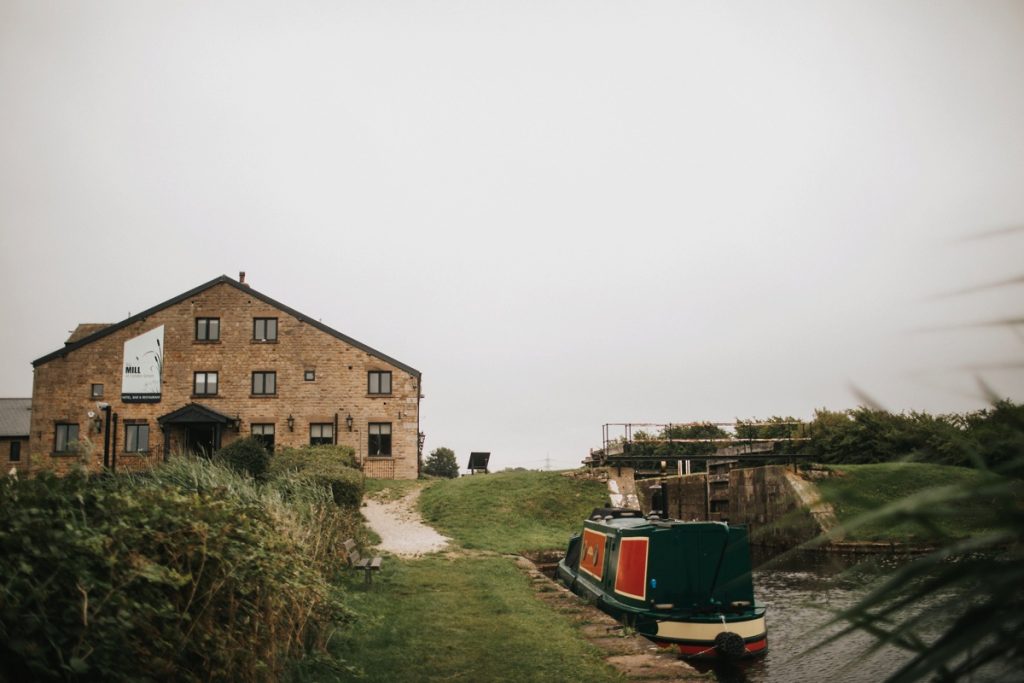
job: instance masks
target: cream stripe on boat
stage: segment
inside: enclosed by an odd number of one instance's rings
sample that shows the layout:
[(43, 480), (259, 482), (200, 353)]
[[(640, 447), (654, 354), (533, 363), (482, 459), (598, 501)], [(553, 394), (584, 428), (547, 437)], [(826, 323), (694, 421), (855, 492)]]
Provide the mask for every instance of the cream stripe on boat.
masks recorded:
[(729, 631), (735, 633), (744, 639), (753, 638), (764, 635), (766, 630), (764, 617), (752, 620), (739, 622), (715, 623), (702, 623), (667, 621), (658, 621), (657, 637), (679, 640), (712, 641), (720, 632)]

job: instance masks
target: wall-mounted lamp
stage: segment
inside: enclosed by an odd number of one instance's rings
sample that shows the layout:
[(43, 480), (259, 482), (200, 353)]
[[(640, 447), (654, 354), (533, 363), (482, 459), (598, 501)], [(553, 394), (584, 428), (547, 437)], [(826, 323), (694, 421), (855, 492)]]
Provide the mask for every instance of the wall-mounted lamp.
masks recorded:
[(236, 416), (233, 419), (233, 427), (236, 431), (240, 429), (241, 422), (240, 413), (236, 412)]
[(98, 415), (93, 421), (94, 430), (97, 434), (102, 433), (102, 429), (103, 423), (101, 418)]
[(290, 414), (287, 419), (287, 424), (289, 431), (294, 431), (295, 420), (293, 416)]
[(348, 414), (345, 420), (347, 431), (352, 432), (353, 428), (353, 419), (351, 415), (352, 414)]

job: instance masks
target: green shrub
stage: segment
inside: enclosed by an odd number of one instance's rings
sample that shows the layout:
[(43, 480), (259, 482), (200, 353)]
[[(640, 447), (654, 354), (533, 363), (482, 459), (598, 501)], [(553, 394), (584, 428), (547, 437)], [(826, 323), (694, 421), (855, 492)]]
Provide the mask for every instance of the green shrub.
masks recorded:
[(271, 456), (263, 443), (253, 437), (238, 439), (215, 453), (214, 459), (224, 463), (235, 471), (246, 473), (258, 481), (265, 480)]
[(315, 530), (306, 529), (307, 541), (296, 536), (303, 512), (289, 512), (272, 493), (264, 494), (215, 464), (194, 462), (172, 463), (169, 476), (158, 468), (149, 476), (49, 477), (0, 481), (0, 656), (0, 680), (278, 680), (289, 658), (324, 647), (330, 626), (347, 617), (344, 607), (316, 563), (295, 561), (305, 556)]
[(283, 449), (272, 458), (270, 473), (275, 480), (286, 474), (293, 475), (302, 475), (320, 483), (331, 491), (335, 504), (342, 507), (357, 508), (361, 503), (364, 491), (363, 473), (354, 468), (356, 462), (353, 449), (345, 446), (322, 445)]

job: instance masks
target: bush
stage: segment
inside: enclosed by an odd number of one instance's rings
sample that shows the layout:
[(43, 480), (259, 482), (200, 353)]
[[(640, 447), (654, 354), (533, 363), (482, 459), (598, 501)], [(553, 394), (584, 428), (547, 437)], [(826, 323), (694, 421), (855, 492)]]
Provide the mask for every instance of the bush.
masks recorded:
[(261, 441), (250, 437), (237, 440), (216, 452), (214, 456), (215, 460), (222, 462), (235, 471), (248, 474), (258, 481), (264, 481), (269, 467), (271, 455)]
[(439, 447), (430, 453), (425, 464), (424, 471), (428, 475), (447, 478), (457, 478), (459, 475), (459, 468), (454, 451), (446, 447)]
[(821, 462), (852, 464), (887, 462), (909, 459), (937, 464), (972, 466), (983, 462), (994, 468), (1012, 461), (1014, 455), (1023, 445), (1024, 407), (1004, 400), (995, 404), (992, 408), (962, 415), (932, 415), (921, 412), (896, 413), (865, 407), (839, 412), (818, 410), (807, 431), (811, 439), (803, 448), (803, 452), (813, 455)]
[(295, 562), (296, 557), (306, 557), (310, 546), (294, 533), (302, 512), (291, 512), (231, 472), (210, 462), (184, 461), (144, 476), (49, 476), (0, 481), (0, 625), (0, 680), (278, 680), (290, 658), (324, 646), (331, 626), (348, 615), (316, 562)]
[(276, 479), (286, 475), (290, 476), (301, 475), (326, 487), (331, 491), (335, 504), (341, 507), (356, 508), (360, 506), (364, 491), (363, 474), (354, 468), (355, 462), (354, 450), (349, 447), (337, 445), (322, 445), (283, 449), (274, 456), (271, 463), (271, 476)]

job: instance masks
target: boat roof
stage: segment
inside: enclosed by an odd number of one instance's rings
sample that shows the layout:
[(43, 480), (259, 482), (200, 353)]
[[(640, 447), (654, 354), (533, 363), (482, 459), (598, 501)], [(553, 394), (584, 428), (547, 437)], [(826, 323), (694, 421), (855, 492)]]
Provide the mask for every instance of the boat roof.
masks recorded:
[(691, 527), (720, 527), (726, 529), (730, 528), (729, 523), (718, 521), (685, 521), (670, 519), (649, 518), (630, 516), (622, 516), (618, 517), (607, 516), (597, 519), (592, 518), (587, 520), (588, 524), (609, 527), (613, 529), (629, 529)]

